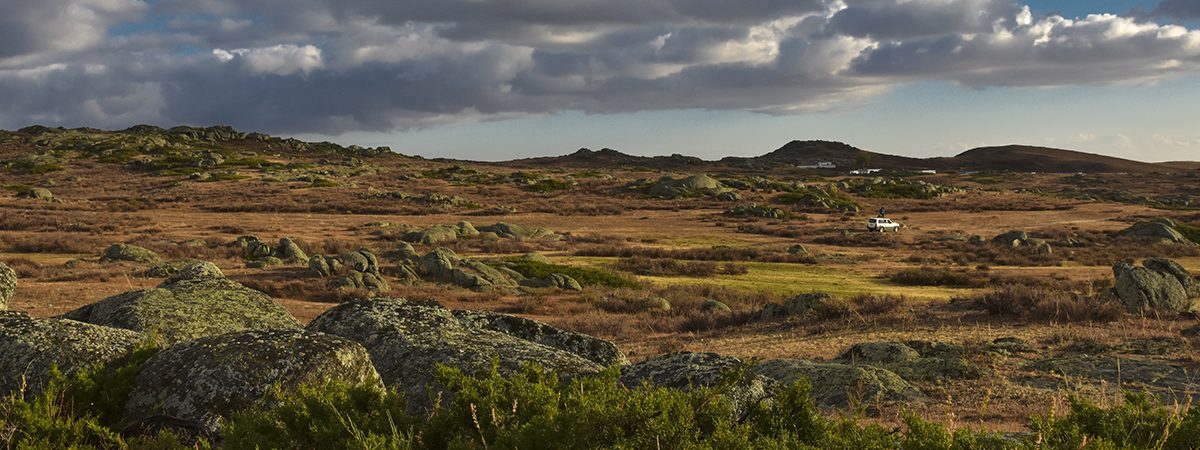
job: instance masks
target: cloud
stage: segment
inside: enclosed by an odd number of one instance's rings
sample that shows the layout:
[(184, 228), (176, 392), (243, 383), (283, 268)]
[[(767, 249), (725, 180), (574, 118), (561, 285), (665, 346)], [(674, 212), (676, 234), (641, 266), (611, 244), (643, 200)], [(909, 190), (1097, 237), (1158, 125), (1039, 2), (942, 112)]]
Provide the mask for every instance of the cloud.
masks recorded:
[(17, 0), (12, 13), (0, 20), (0, 127), (16, 128), (34, 122), (69, 125), (122, 126), (145, 121), (164, 123), (221, 123), (270, 132), (313, 132), (384, 131), (456, 122), (575, 111), (602, 113), (694, 108), (789, 114), (836, 109), (862, 103), (901, 84), (941, 79), (972, 88), (994, 86), (1054, 86), (1142, 82), (1195, 73), (1200, 69), (1200, 32), (1134, 17), (1095, 15), (1076, 20), (1056, 16), (1034, 17), (1028, 7), (1011, 0), (491, 0), (164, 0), (145, 4), (138, 0)]
[(1200, 18), (1200, 2), (1193, 0), (1162, 0), (1160, 4), (1153, 10), (1152, 14), (1162, 17), (1169, 17), (1185, 19), (1189, 19)]

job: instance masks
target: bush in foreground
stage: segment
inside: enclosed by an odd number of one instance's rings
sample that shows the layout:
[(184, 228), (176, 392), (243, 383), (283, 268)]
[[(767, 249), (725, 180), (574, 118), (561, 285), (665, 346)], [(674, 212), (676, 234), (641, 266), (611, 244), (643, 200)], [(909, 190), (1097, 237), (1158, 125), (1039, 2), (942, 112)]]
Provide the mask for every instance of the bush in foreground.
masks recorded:
[[(441, 407), (422, 415), (408, 414), (401, 394), (369, 387), (334, 384), (307, 387), (290, 394), (278, 391), (258, 406), (238, 412), (225, 424), (220, 449), (286, 448), (439, 449), (589, 449), (593, 448), (796, 449), (1151, 449), (1172, 450), (1195, 449), (1200, 442), (1200, 409), (1166, 408), (1144, 394), (1129, 394), (1123, 404), (1105, 409), (1080, 399), (1072, 400), (1068, 415), (1036, 417), (1030, 421), (1032, 433), (1008, 436), (964, 429), (953, 430), (909, 415), (898, 428), (827, 417), (812, 404), (809, 385), (803, 382), (780, 388), (772, 399), (739, 416), (723, 392), (737, 381), (734, 376), (724, 385), (687, 391), (641, 386), (629, 389), (619, 385), (615, 368), (601, 375), (565, 381), (545, 370), (531, 365), (516, 375), (502, 375), (495, 369), (471, 377), (451, 368), (438, 368), (437, 381), (451, 393)], [(97, 391), (87, 379), (118, 383), (130, 373), (106, 369), (74, 377), (57, 377), (48, 389), (27, 401), (13, 395), (0, 403), (0, 445), (5, 448), (150, 449), (213, 448), (209, 442), (184, 443), (173, 434), (126, 438), (112, 428), (114, 408), (84, 409), (71, 391)], [(119, 396), (120, 387), (106, 389)], [(129, 369), (137, 360), (119, 366)]]

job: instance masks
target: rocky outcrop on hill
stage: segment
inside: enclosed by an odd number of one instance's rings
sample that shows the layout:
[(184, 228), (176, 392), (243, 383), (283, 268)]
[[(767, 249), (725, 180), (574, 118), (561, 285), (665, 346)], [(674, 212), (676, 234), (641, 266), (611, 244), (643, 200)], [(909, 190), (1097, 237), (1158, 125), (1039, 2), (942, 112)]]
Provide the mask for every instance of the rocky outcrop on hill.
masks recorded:
[[(599, 372), (604, 367), (591, 359), (602, 355), (595, 350), (606, 346), (598, 344), (581, 344), (588, 340), (558, 332), (530, 326), (522, 321), (509, 322), (468, 313), (456, 313), (435, 304), (410, 302), (402, 299), (377, 299), (347, 302), (330, 309), (313, 320), (307, 330), (335, 335), (361, 343), (368, 351), (385, 384), (409, 394), (410, 406), (417, 409), (430, 407), (439, 394), (436, 389), (428, 393), (425, 388), (434, 383), (434, 369), (440, 364), (473, 373), (490, 368), (495, 360), (503, 373), (517, 370), (525, 363), (536, 363), (566, 376)], [(563, 349), (584, 350), (582, 355)], [(555, 347), (542, 342), (560, 345)]]
[(1135, 312), (1146, 312), (1153, 311), (1179, 314), (1197, 311), (1197, 300), (1200, 296), (1200, 285), (1190, 273), (1176, 262), (1162, 258), (1152, 258), (1144, 261), (1143, 266), (1139, 267), (1123, 262), (1118, 262), (1113, 268), (1115, 279), (1115, 293), (1128, 310)]
[(162, 259), (154, 252), (145, 248), (129, 244), (117, 243), (110, 246), (104, 251), (100, 259), (101, 262), (127, 261), (150, 264), (158, 262)]
[(11, 300), (17, 286), (17, 274), (13, 269), (1, 262), (0, 263), (0, 311), (6, 310), (8, 304)]
[(287, 310), (277, 304), (267, 295), (225, 278), (219, 268), (209, 262), (199, 262), (185, 267), (155, 288), (131, 291), (105, 299), (64, 314), (64, 318), (100, 325), (127, 329), (151, 334), (165, 342), (172, 343), (237, 331), (256, 329), (297, 329), (302, 326)]
[(321, 385), (334, 381), (352, 384), (373, 384), (381, 387), (379, 377), (365, 349), (361, 345), (346, 339), (324, 334), (291, 329), (287, 330), (253, 330), (202, 338), (168, 347), (146, 361), (139, 372), (125, 407), (126, 419), (139, 420), (158, 415), (211, 424), (211, 418), (254, 405), (277, 387), (288, 391), (304, 385)]
[(9, 311), (0, 311), (0, 369), (0, 396), (18, 392), (23, 389), (26, 396), (40, 391), (48, 381), (51, 368), (56, 367), (61, 373), (68, 374), (116, 359), (129, 353), (144, 337), (137, 332), (88, 324), (70, 320), (32, 318), (24, 313)]
[[(665, 176), (657, 180), (639, 179), (627, 185), (627, 189), (642, 191), (649, 196), (666, 199), (673, 199), (695, 197), (716, 197), (733, 190), (714, 178), (702, 174), (693, 175), (680, 179)], [(739, 197), (735, 195), (724, 197), (729, 201), (736, 201)]]

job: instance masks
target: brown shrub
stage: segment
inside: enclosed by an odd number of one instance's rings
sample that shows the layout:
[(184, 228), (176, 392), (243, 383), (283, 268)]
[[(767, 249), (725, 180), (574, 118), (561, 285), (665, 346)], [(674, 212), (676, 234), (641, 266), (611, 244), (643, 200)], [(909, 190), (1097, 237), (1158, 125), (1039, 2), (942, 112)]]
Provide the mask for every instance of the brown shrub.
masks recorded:
[(615, 265), (616, 269), (644, 276), (676, 276), (705, 277), (715, 275), (718, 270), (718, 266), (715, 262), (703, 261), (682, 261), (674, 259), (658, 258), (632, 257), (634, 258), (621, 258)]
[(1124, 309), (1120, 304), (1105, 296), (1084, 292), (1073, 292), (1059, 288), (1050, 288), (1027, 285), (1005, 285), (976, 299), (976, 304), (992, 315), (1016, 317), (1027, 319), (1046, 320), (1053, 322), (1109, 322), (1117, 320), (1124, 314)]

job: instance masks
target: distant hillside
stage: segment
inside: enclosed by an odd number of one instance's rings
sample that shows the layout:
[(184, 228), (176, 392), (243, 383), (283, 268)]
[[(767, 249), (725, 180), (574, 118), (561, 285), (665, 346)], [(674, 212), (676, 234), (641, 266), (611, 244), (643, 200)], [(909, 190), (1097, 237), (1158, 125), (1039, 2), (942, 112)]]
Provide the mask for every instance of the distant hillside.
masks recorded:
[(534, 167), (564, 167), (587, 168), (626, 167), (643, 167), (657, 169), (677, 169), (696, 166), (702, 166), (711, 163), (699, 158), (675, 154), (668, 156), (660, 156), (648, 157), (631, 155), (607, 148), (596, 151), (583, 148), (571, 154), (555, 157), (545, 157), (521, 159), (504, 162), (501, 164), (509, 166)]
[(975, 148), (944, 160), (949, 167), (964, 170), (976, 170), (1034, 172), (1110, 172), (1144, 173), (1170, 170), (1160, 165), (1101, 155), (1061, 149), (1016, 145), (1007, 146)]
[(821, 141), (792, 141), (780, 148), (761, 156), (750, 158), (726, 157), (719, 162), (735, 167), (758, 168), (767, 168), (783, 166), (814, 166), (821, 162), (832, 162), (839, 168), (851, 168), (866, 167), (890, 169), (912, 169), (935, 168), (929, 166), (930, 162), (922, 159), (891, 155), (863, 150), (841, 142)]
[(634, 156), (610, 149), (595, 151), (583, 149), (568, 155), (517, 160), (501, 163), (508, 166), (601, 168), (608, 167), (641, 167), (666, 170), (696, 169), (701, 170), (735, 169), (761, 171), (776, 169), (814, 166), (822, 162), (834, 163), (840, 171), (858, 168), (875, 168), (887, 170), (999, 171), (1058, 173), (1090, 172), (1095, 173), (1140, 173), (1200, 170), (1200, 162), (1149, 163), (1070, 150), (1020, 145), (975, 148), (951, 157), (915, 158), (868, 151), (840, 142), (814, 140), (810, 141), (793, 141), (771, 152), (755, 157), (727, 157), (717, 161), (706, 161), (699, 158), (678, 155), (651, 157)]

